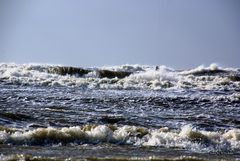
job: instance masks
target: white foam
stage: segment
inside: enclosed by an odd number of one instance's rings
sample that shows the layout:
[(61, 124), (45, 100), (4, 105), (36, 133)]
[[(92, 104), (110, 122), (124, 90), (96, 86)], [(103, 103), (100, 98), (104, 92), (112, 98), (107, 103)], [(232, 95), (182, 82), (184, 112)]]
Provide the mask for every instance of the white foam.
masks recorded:
[(179, 72), (165, 66), (160, 66), (156, 70), (154, 66), (127, 65), (108, 67), (103, 67), (99, 69), (110, 69), (114, 71), (129, 71), (133, 72), (131, 75), (122, 79), (116, 78), (108, 79), (110, 78), (98, 78), (95, 70), (81, 77), (74, 75), (61, 75), (52, 73), (48, 73), (48, 67), (55, 67), (51, 65), (24, 64), (20, 65), (11, 63), (11, 64), (2, 63), (0, 66), (0, 80), (11, 83), (23, 84), (40, 85), (56, 86), (57, 85), (73, 87), (86, 87), (90, 88), (111, 89), (151, 89), (155, 90), (162, 89), (176, 89), (187, 88), (210, 89), (234, 89), (240, 87), (240, 82), (236, 81), (232, 81), (226, 77), (223, 77), (219, 75), (212, 76), (212, 75), (195, 76), (191, 74), (197, 71), (208, 70), (218, 70), (223, 68), (213, 64), (208, 67), (201, 66), (197, 68), (191, 70), (183, 71)]
[(240, 141), (240, 129), (234, 129), (230, 130), (223, 135), (223, 137), (225, 137), (227, 139), (235, 140), (236, 141)]
[(153, 69), (153, 67), (152, 66), (144, 65), (134, 64), (136, 65), (124, 64), (126, 65), (114, 66), (107, 66), (99, 67), (99, 69), (109, 70), (116, 71), (120, 71), (135, 72), (139, 72), (151, 69)]
[(91, 140), (107, 141), (108, 143), (111, 139), (112, 141), (113, 136), (113, 132), (108, 126), (104, 125), (100, 125), (90, 131), (87, 131), (88, 136), (90, 139)]
[(146, 137), (148, 137), (147, 141), (142, 144), (145, 146), (155, 146), (172, 147), (176, 147), (180, 148), (189, 149), (196, 152), (201, 152), (220, 151), (233, 150), (240, 149), (239, 133), (235, 131), (240, 131), (238, 130), (230, 130), (225, 133), (218, 132), (204, 131), (199, 131), (193, 128), (189, 125), (185, 125), (180, 132), (173, 132), (175, 131), (166, 132), (158, 131), (154, 130), (151, 134)]
[(200, 72), (208, 70), (212, 71), (221, 70), (225, 70), (217, 64), (215, 63), (213, 63), (208, 66), (207, 67), (203, 65), (201, 65), (195, 68), (189, 70), (185, 70), (179, 73), (184, 74), (190, 74), (198, 72)]
[(190, 125), (183, 126), (181, 130), (172, 130), (168, 128), (156, 129), (147, 129), (142, 127), (132, 126), (127, 125), (118, 127), (111, 127), (107, 125), (95, 125), (93, 126), (87, 125), (82, 127), (78, 126), (74, 127), (56, 128), (51, 127), (45, 128), (40, 128), (28, 131), (21, 131), (12, 132), (0, 131), (0, 143), (27, 144), (34, 144), (57, 143), (67, 143), (76, 142), (99, 143), (97, 142), (120, 143), (131, 144), (137, 146), (148, 146), (180, 148), (187, 149), (192, 151), (201, 152), (220, 151), (224, 152), (234, 150), (240, 150), (240, 129), (230, 129), (225, 132), (215, 131), (208, 131), (198, 130)]

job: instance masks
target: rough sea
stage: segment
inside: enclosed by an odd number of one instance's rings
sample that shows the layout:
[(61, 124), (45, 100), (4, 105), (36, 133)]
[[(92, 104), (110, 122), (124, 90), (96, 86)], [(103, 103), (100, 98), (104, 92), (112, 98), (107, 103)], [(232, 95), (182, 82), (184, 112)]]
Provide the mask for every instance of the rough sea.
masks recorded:
[(111, 66), (92, 68), (83, 68), (57, 65), (0, 63), (0, 160), (132, 160), (240, 160), (240, 68), (224, 68), (212, 63), (209, 67), (201, 66), (187, 70), (174, 69), (164, 66), (133, 65)]

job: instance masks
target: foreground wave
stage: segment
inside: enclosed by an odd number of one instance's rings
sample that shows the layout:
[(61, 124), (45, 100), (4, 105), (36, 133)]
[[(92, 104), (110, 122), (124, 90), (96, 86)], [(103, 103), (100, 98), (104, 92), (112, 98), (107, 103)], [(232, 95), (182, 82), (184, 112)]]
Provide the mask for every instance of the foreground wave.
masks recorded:
[(240, 151), (240, 129), (233, 129), (226, 131), (210, 131), (198, 130), (190, 125), (183, 126), (180, 130), (172, 129), (165, 127), (158, 129), (149, 129), (142, 127), (132, 126), (124, 125), (126, 126), (106, 125), (86, 125), (84, 126), (79, 126), (59, 128), (47, 127), (49, 128), (39, 128), (30, 130), (16, 129), (4, 127), (1, 127), (0, 136), (0, 144), (27, 145), (48, 145), (59, 144), (63, 145), (70, 144), (96, 144), (100, 143), (123, 144), (138, 146), (143, 147), (149, 146), (171, 148), (186, 149), (195, 152), (223, 152)]
[(0, 82), (16, 84), (23, 84), (51, 86), (62, 85), (60, 86), (81, 87), (104, 89), (154, 89), (154, 90), (170, 88), (185, 88), (208, 89), (232, 89), (239, 90), (240, 84), (240, 69), (232, 68), (222, 68), (213, 63), (208, 67), (200, 66), (194, 69), (188, 70), (176, 70), (163, 66), (156, 66), (126, 65), (118, 66), (95, 68), (83, 68), (63, 66), (44, 65), (24, 64), (21, 65), (8, 63), (0, 63)]

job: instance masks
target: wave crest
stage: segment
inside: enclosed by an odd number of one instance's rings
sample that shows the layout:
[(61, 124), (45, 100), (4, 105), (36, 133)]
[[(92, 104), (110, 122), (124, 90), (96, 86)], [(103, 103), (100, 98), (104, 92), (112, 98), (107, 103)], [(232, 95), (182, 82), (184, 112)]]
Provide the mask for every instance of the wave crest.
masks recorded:
[(154, 146), (167, 147), (187, 149), (198, 152), (205, 151), (224, 151), (240, 150), (240, 129), (232, 129), (225, 132), (215, 131), (208, 131), (198, 130), (194, 128), (190, 125), (183, 126), (181, 130), (170, 129), (166, 127), (158, 129), (149, 129), (142, 127), (132, 126), (124, 125), (126, 126), (106, 125), (84, 125), (86, 126), (81, 126), (58, 128), (49, 127), (47, 128), (39, 128), (27, 131), (17, 130), (19, 129), (6, 130), (2, 128), (3, 131), (0, 131), (0, 144), (17, 144), (21, 145), (28, 144), (33, 145), (60, 144), (66, 144), (70, 143), (81, 144), (87, 143), (92, 144), (101, 143), (124, 144), (129, 144), (137, 146)]
[(130, 65), (96, 68), (84, 68), (64, 66), (42, 65), (23, 64), (23, 65), (1, 63), (0, 66), (0, 82), (13, 84), (44, 85), (51, 86), (56, 85), (76, 87), (98, 88), (103, 89), (154, 89), (154, 90), (170, 88), (187, 88), (210, 89), (239, 89), (240, 84), (240, 74), (238, 69), (221, 68), (213, 64), (208, 67), (201, 66), (194, 69), (181, 71), (168, 68), (164, 66), (150, 66)]

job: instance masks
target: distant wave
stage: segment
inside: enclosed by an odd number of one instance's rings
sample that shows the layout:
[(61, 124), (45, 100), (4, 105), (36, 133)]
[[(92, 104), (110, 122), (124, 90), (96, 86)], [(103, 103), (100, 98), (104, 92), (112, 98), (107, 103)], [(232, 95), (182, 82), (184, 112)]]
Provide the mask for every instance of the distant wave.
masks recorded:
[(84, 126), (79, 126), (59, 128), (47, 127), (49, 128), (39, 128), (26, 131), (22, 129), (9, 128), (1, 126), (0, 129), (0, 144), (34, 145), (63, 144), (71, 143), (80, 144), (88, 143), (89, 144), (105, 143), (120, 144), (129, 144), (137, 146), (151, 146), (173, 148), (187, 149), (192, 151), (201, 152), (215, 152), (219, 151), (224, 152), (229, 152), (235, 150), (240, 150), (240, 129), (234, 129), (223, 132), (217, 131), (204, 131), (198, 130), (194, 128), (190, 125), (185, 125), (179, 130), (169, 129), (168, 127), (164, 127), (159, 129), (149, 129), (142, 127), (132, 126), (124, 125), (126, 126), (106, 125), (82, 125)]
[(24, 64), (4, 63), (0, 63), (0, 82), (10, 84), (35, 85), (53, 86), (58, 85), (62, 86), (107, 89), (152, 89), (154, 90), (172, 88), (187, 88), (210, 89), (235, 89), (239, 90), (240, 86), (240, 70), (235, 68), (222, 68), (212, 63), (209, 67), (200, 66), (196, 68), (188, 70), (177, 70), (163, 66), (155, 66), (129, 65), (115, 66), (96, 68), (84, 68), (67, 66)]
[(58, 66), (54, 66), (56, 67), (48, 67), (48, 72), (50, 73), (62, 75), (73, 75), (81, 77), (91, 72), (96, 72), (97, 77), (102, 78), (123, 78), (128, 76), (133, 73), (125, 71), (119, 71), (101, 70), (96, 70), (86, 69), (74, 67)]

